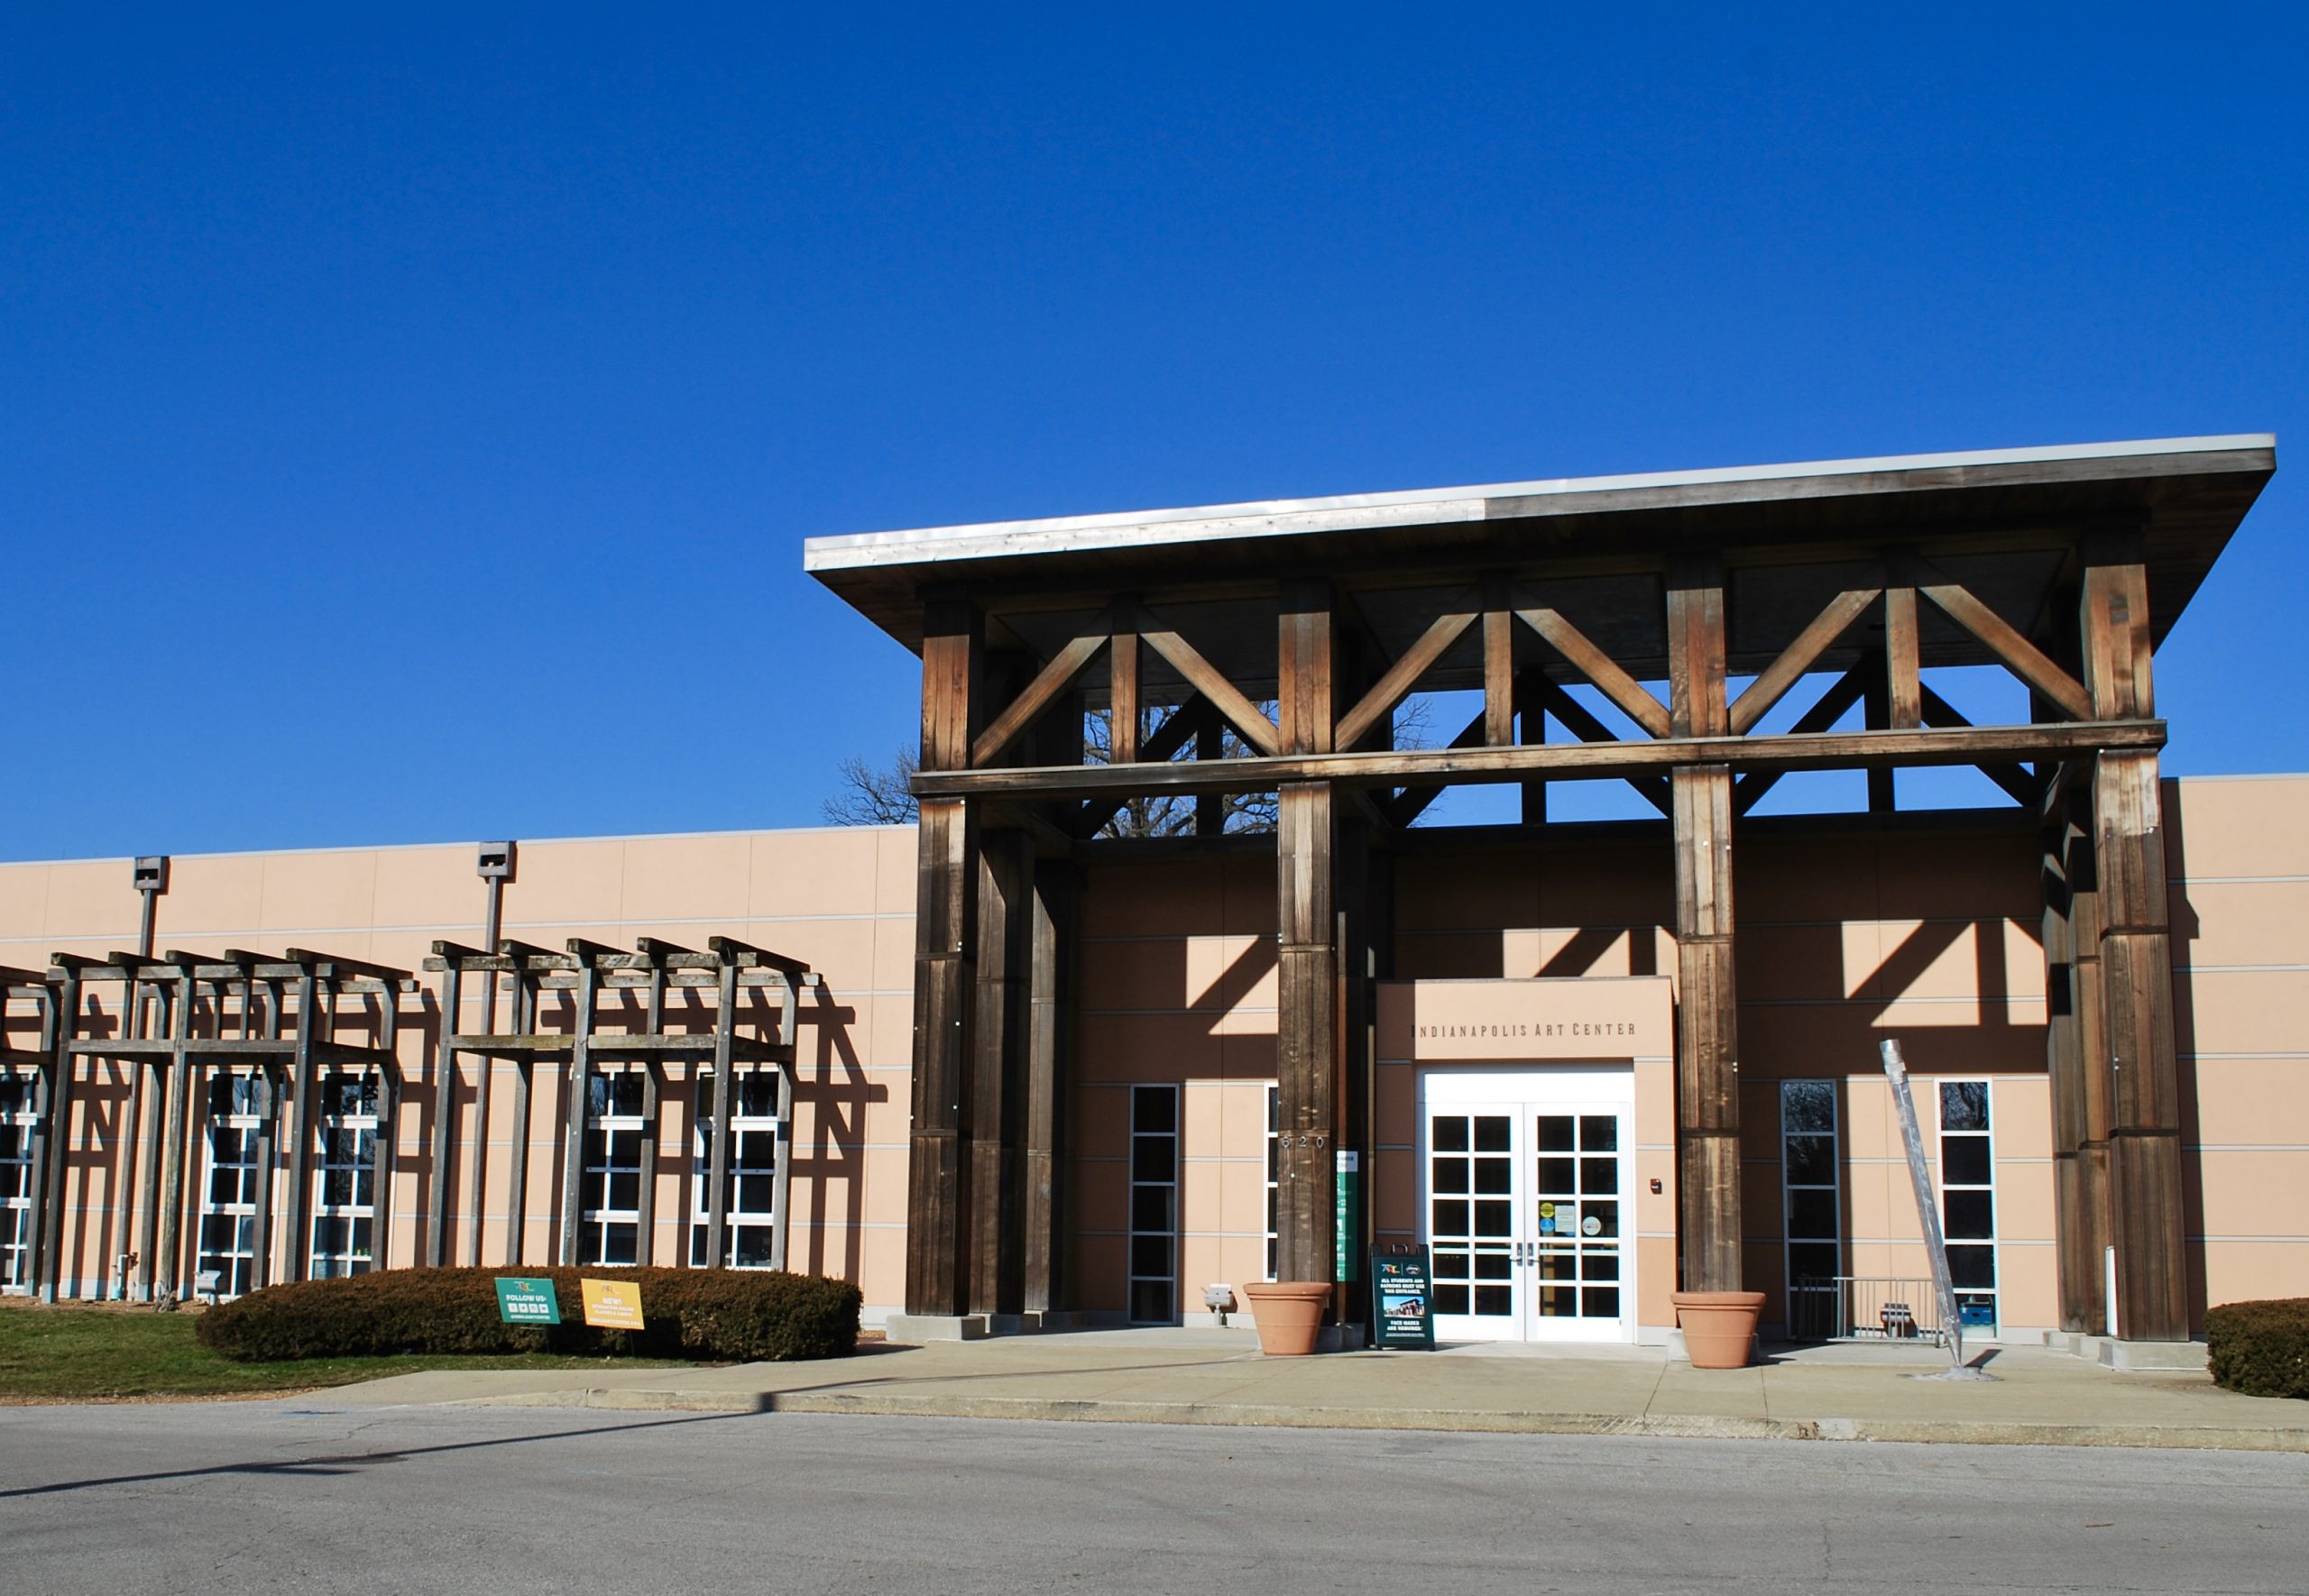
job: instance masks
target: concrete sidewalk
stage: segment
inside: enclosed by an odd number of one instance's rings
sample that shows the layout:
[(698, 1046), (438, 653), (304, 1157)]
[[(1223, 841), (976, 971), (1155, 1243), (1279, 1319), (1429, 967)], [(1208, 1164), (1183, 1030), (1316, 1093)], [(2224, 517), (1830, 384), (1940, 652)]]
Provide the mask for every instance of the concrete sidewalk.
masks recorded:
[(1363, 1352), (1297, 1359), (1263, 1359), (1248, 1330), (1170, 1329), (1055, 1335), (909, 1347), (868, 1345), (848, 1360), (717, 1368), (430, 1372), (400, 1376), (328, 1392), (330, 1400), (355, 1406), (452, 1403), (668, 1409), (845, 1413), (1386, 1429), (2186, 1447), (2309, 1452), (2309, 1402), (2237, 1396), (2200, 1375), (2122, 1373), (2044, 1348), (1989, 1349), (1975, 1357), (1997, 1380), (1979, 1382), (1912, 1379), (1946, 1365), (1930, 1348), (1836, 1347), (1778, 1350), (1743, 1371), (1700, 1371), (1652, 1349), (1458, 1347), (1429, 1353)]

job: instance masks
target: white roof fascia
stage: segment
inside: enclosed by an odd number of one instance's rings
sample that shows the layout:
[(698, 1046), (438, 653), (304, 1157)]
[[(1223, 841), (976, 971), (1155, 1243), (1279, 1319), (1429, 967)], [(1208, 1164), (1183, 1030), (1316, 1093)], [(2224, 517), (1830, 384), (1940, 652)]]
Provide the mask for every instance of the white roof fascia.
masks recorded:
[(805, 542), (805, 571), (816, 572), (1277, 536), (1293, 536), (1368, 527), (1445, 524), (1485, 519), (1492, 501), (1504, 499), (1574, 499), (1585, 496), (1808, 481), (1896, 472), (1928, 473), (1974, 468), (2057, 463), (2274, 448), (2274, 434), (2249, 434), (2001, 450), (1945, 453), (1577, 478), (1054, 518), (814, 537)]

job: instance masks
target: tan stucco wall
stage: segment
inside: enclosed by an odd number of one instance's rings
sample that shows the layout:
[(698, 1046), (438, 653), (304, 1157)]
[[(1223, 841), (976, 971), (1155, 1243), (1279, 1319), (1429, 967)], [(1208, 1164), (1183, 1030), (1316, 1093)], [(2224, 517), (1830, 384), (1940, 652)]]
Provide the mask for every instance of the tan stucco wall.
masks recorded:
[[(2008, 1333), (2055, 1324), (2053, 1210), (2035, 840), (2030, 835), (1907, 832), (1810, 839), (1747, 834), (1735, 855), (1748, 1276), (1756, 1288), (1781, 1289), (1777, 1083), (1791, 1077), (1841, 1078), (1848, 1239), (1854, 1272), (1922, 1273), (1920, 1243), (1876, 1042), (1897, 1034), (1919, 1077), (1982, 1076), (1993, 1082), (2000, 1276)], [(792, 1262), (858, 1279), (876, 1311), (902, 1301), (915, 852), (912, 830), (896, 827), (523, 843), (505, 905), (504, 934), (550, 947), (573, 935), (621, 943), (646, 934), (695, 947), (720, 931), (808, 959), (826, 984), (802, 1009)], [(1182, 1087), (1181, 1300), (1191, 1308), (1205, 1283), (1264, 1276), (1266, 1089), (1275, 1072), (1273, 864), (1251, 856), (1100, 866), (1089, 872), (1082, 904), (1076, 1067), (1068, 1102), (1071, 1296), (1086, 1309), (1123, 1308), (1127, 1085), (1174, 1081)], [(2169, 782), (2166, 786), (2192, 1260), (2200, 1302), (2309, 1292), (2309, 777)], [(1604, 841), (1574, 848), (1426, 857), (1397, 876), (1399, 977), (1674, 974), (1669, 851), (1657, 841)], [(177, 858), (159, 922), (158, 947), (308, 947), (415, 968), (435, 938), (477, 940), (484, 895), (469, 843), (438, 847)], [(133, 946), (138, 906), (125, 859), (0, 866), (0, 963), (40, 967), (50, 953)], [(391, 1256), (412, 1258), (427, 1172), (431, 1024), (405, 1038)], [(1369, 1177), (1382, 1229), (1414, 1228), (1410, 1071), (1387, 1070), (1379, 1080), (1380, 1147)], [(557, 1204), (557, 1109), (541, 1090), (531, 1138), (528, 1257), (550, 1256)], [(678, 1257), (689, 1133), (685, 1094), (671, 1088), (658, 1178), (658, 1257)], [(1640, 1177), (1672, 1176), (1670, 1071), (1651, 1067), (1639, 1078)], [(108, 1220), (115, 1160), (78, 1124), (67, 1191), (81, 1213)], [(1673, 1243), (1648, 1220), (1639, 1244), (1643, 1322), (1663, 1324)], [(120, 1092), (104, 1078), (82, 1099), (99, 1142), (117, 1133)], [(92, 1283), (106, 1264), (93, 1227), (74, 1222), (73, 1278)], [(492, 1168), (502, 1169), (511, 1096), (504, 1066), (492, 1090)], [(497, 1262), (505, 1193), (492, 1185), (485, 1259)], [(474, 1068), (467, 1060), (459, 1102), (470, 1134)]]
[[(806, 960), (824, 984), (800, 1006), (791, 1264), (858, 1280), (871, 1307), (892, 1307), (902, 1299), (915, 852), (911, 828), (871, 828), (524, 842), (503, 903), (503, 935), (553, 949), (575, 935), (628, 946), (641, 934), (701, 949), (709, 935), (726, 934)], [(478, 942), (486, 896), (472, 843), (428, 847), (175, 858), (157, 916), (156, 949), (274, 950), (293, 945), (417, 970), (435, 939)], [(94, 953), (135, 946), (139, 908), (126, 859), (0, 866), (0, 964), (41, 968), (53, 950)], [(402, 1036), (404, 1087), (391, 1203), (391, 1260), (414, 1260), (428, 1174), (435, 1017)], [(75, 1215), (111, 1224), (119, 1160), (109, 1155), (124, 1095), (115, 1069), (82, 1086), (67, 1189)], [(559, 1107), (541, 1069), (530, 1131), (525, 1255), (532, 1262), (552, 1258), (557, 1236)], [(677, 1072), (668, 1089), (657, 1182), (656, 1258), (667, 1262), (686, 1256), (678, 1225), (689, 1178), (690, 1102)], [(492, 1086), (483, 1261), (503, 1261), (506, 1153), (514, 1134), (511, 1064), (499, 1064)], [(69, 1278), (86, 1290), (110, 1265), (97, 1225), (76, 1221), (68, 1227)], [(478, 1060), (462, 1060), (459, 1142), (470, 1144)], [(455, 1256), (466, 1260), (463, 1163), (455, 1172)], [(437, 1004), (438, 977), (422, 976), (428, 1005)], [(477, 1024), (480, 998), (468, 986), (468, 1015)], [(117, 986), (96, 993), (116, 1007)]]

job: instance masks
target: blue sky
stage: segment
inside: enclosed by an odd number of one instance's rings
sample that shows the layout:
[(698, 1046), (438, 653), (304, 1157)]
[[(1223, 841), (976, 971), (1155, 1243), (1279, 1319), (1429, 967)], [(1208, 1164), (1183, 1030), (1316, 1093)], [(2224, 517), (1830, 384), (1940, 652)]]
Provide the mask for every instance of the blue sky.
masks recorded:
[[(12, 691), (0, 858), (813, 824), (842, 755), (885, 755), (912, 733), (913, 662), (798, 571), (811, 534), (1240, 499), (1863, 454), (2255, 430), (2303, 437), (2309, 183), (2297, 74), (2309, 45), (2299, 8), (1616, 8), (1130, 9), (293, 9), (11, 15), (0, 24), (0, 661)], [(2282, 470), (2157, 662), (2177, 773), (2309, 769), (2309, 682), (2297, 661), (2303, 480)]]

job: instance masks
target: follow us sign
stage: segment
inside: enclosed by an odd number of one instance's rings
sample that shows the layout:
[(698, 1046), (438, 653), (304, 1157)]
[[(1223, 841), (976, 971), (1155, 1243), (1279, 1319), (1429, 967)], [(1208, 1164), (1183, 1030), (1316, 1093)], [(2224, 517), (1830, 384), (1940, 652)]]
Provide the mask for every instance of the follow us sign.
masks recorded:
[(554, 1282), (548, 1278), (498, 1277), (494, 1282), (501, 1322), (511, 1325), (558, 1325), (562, 1321)]

